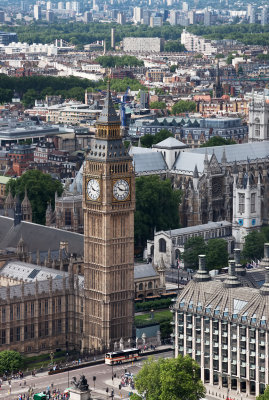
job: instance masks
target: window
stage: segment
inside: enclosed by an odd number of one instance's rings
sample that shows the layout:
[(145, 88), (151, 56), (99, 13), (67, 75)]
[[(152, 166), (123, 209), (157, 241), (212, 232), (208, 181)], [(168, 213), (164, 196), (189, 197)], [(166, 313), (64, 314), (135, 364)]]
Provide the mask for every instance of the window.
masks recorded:
[(30, 337), (33, 338), (35, 337), (35, 333), (34, 324), (31, 325)]
[(61, 312), (61, 298), (59, 298), (58, 301), (58, 305), (57, 312)]
[(239, 213), (241, 213), (241, 214), (245, 212), (245, 194), (243, 193), (239, 193)]
[(162, 237), (159, 241), (159, 252), (165, 253), (166, 251), (166, 242)]
[(139, 285), (139, 290), (143, 290), (143, 284), (141, 282)]
[(62, 320), (60, 319), (58, 319), (57, 328), (58, 333), (61, 333), (62, 331)]
[(32, 301), (31, 306), (31, 317), (34, 317), (34, 304)]
[(28, 326), (25, 326), (24, 329), (24, 340), (27, 340), (28, 338)]
[(49, 314), (48, 313), (48, 301), (46, 298), (45, 303), (45, 315)]
[(254, 132), (255, 136), (260, 136), (260, 120), (259, 118), (255, 118), (254, 123)]
[(10, 321), (13, 321), (13, 307), (11, 304), (10, 309)]
[(49, 330), (49, 326), (48, 321), (45, 321), (45, 336), (48, 336)]
[(152, 284), (151, 280), (148, 284), (148, 289), (151, 289), (152, 288)]
[(14, 335), (13, 328), (10, 328), (10, 342), (11, 344), (14, 340)]
[(16, 341), (19, 342), (20, 340), (20, 327), (17, 327), (16, 330)]
[(4, 329), (2, 330), (1, 331), (1, 344), (5, 344), (6, 342), (6, 330)]
[(252, 193), (251, 196), (251, 212), (254, 213), (255, 211), (256, 195), (256, 193)]
[(2, 311), (2, 322), (5, 322), (6, 320), (6, 310), (3, 306)]
[(20, 318), (20, 304), (18, 304), (16, 308), (17, 320), (21, 319)]

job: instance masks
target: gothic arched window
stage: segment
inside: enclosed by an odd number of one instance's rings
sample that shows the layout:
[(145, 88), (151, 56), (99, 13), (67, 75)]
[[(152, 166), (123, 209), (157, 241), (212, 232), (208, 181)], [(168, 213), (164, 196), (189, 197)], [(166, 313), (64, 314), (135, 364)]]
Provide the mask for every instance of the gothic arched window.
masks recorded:
[(141, 282), (139, 285), (139, 290), (143, 290), (143, 284)]
[(166, 242), (162, 237), (159, 241), (159, 252), (165, 253), (166, 251)]
[(151, 280), (148, 284), (148, 289), (151, 289), (152, 288), (152, 284)]
[(254, 127), (255, 136), (260, 136), (260, 120), (257, 116), (257, 118), (255, 118), (254, 123), (255, 124)]

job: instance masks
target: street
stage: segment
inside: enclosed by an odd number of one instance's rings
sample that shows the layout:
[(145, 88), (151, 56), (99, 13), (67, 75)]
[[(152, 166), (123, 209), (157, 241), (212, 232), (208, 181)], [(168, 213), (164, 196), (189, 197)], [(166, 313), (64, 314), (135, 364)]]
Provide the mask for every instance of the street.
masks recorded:
[[(110, 394), (112, 389), (114, 389), (114, 399), (128, 399), (128, 395), (130, 388), (126, 387), (119, 390), (120, 376), (125, 373), (125, 369), (135, 375), (139, 371), (143, 364), (143, 360), (147, 357), (142, 355), (141, 360), (132, 364), (128, 363), (116, 366), (113, 367), (113, 374), (116, 374), (116, 378), (112, 380), (112, 367), (105, 364), (90, 366), (73, 371), (60, 373), (49, 377), (48, 372), (43, 372), (36, 375), (35, 377), (31, 376), (21, 380), (11, 380), (11, 394), (8, 393), (9, 389), (8, 381), (4, 381), (0, 392), (0, 399), (17, 399), (19, 394), (28, 393), (30, 385), (34, 390), (34, 394), (50, 388), (59, 389), (63, 390), (71, 386), (71, 380), (75, 375), (78, 379), (80, 375), (84, 374), (92, 391), (93, 399), (103, 400), (108, 399), (108, 394)], [(172, 357), (174, 352), (170, 351), (155, 355), (156, 358), (163, 357)], [(105, 392), (107, 387), (109, 389), (109, 393)], [(94, 376), (96, 377), (94, 389)], [(24, 381), (26, 381), (26, 385), (24, 387)]]

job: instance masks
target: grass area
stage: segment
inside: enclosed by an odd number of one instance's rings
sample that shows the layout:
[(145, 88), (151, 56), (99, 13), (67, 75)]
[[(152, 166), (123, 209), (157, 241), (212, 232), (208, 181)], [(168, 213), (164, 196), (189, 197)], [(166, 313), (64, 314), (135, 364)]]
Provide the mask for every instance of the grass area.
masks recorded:
[(162, 310), (164, 311), (153, 312), (154, 316), (152, 320), (151, 317), (150, 313), (146, 313), (141, 315), (135, 316), (135, 324), (136, 326), (140, 326), (144, 324), (148, 324), (159, 323), (166, 321), (172, 321), (173, 316), (170, 310)]
[[(39, 369), (39, 368), (48, 366), (51, 362), (50, 354), (43, 354), (29, 357), (25, 357), (24, 369), (26, 370), (30, 370)], [(66, 362), (66, 352), (64, 351), (61, 351), (54, 353), (53, 362), (54, 363)]]

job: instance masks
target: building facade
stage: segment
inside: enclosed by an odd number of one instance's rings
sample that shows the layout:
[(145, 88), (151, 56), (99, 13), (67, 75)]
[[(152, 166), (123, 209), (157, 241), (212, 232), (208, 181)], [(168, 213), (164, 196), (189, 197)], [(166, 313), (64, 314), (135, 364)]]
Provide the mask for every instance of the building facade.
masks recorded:
[(145, 38), (147, 37), (140, 38), (132, 37), (128, 37), (123, 39), (123, 49), (125, 52), (129, 52), (150, 53), (158, 53), (162, 51), (163, 49), (163, 43), (164, 45), (163, 39), (157, 38)]
[(252, 284), (247, 286), (242, 283), (241, 276), (247, 274), (240, 264), (240, 254), (238, 259), (230, 261), (229, 272), (223, 279), (212, 279), (206, 270), (205, 261), (205, 256), (200, 256), (198, 272), (194, 275), (193, 279), (179, 295), (173, 308), (174, 313), (175, 357), (179, 354), (188, 355), (197, 361), (201, 368), (201, 377), (206, 386), (209, 393), (222, 397), (220, 390), (227, 390), (227, 396), (238, 399), (248, 397), (253, 399), (261, 393), (269, 383), (268, 345), (269, 275), (268, 269), (269, 265), (269, 244), (265, 244), (265, 255), (259, 272), (260, 288), (254, 288)]
[(249, 142), (269, 140), (269, 102), (265, 98), (259, 99), (255, 99), (254, 95), (249, 104)]

